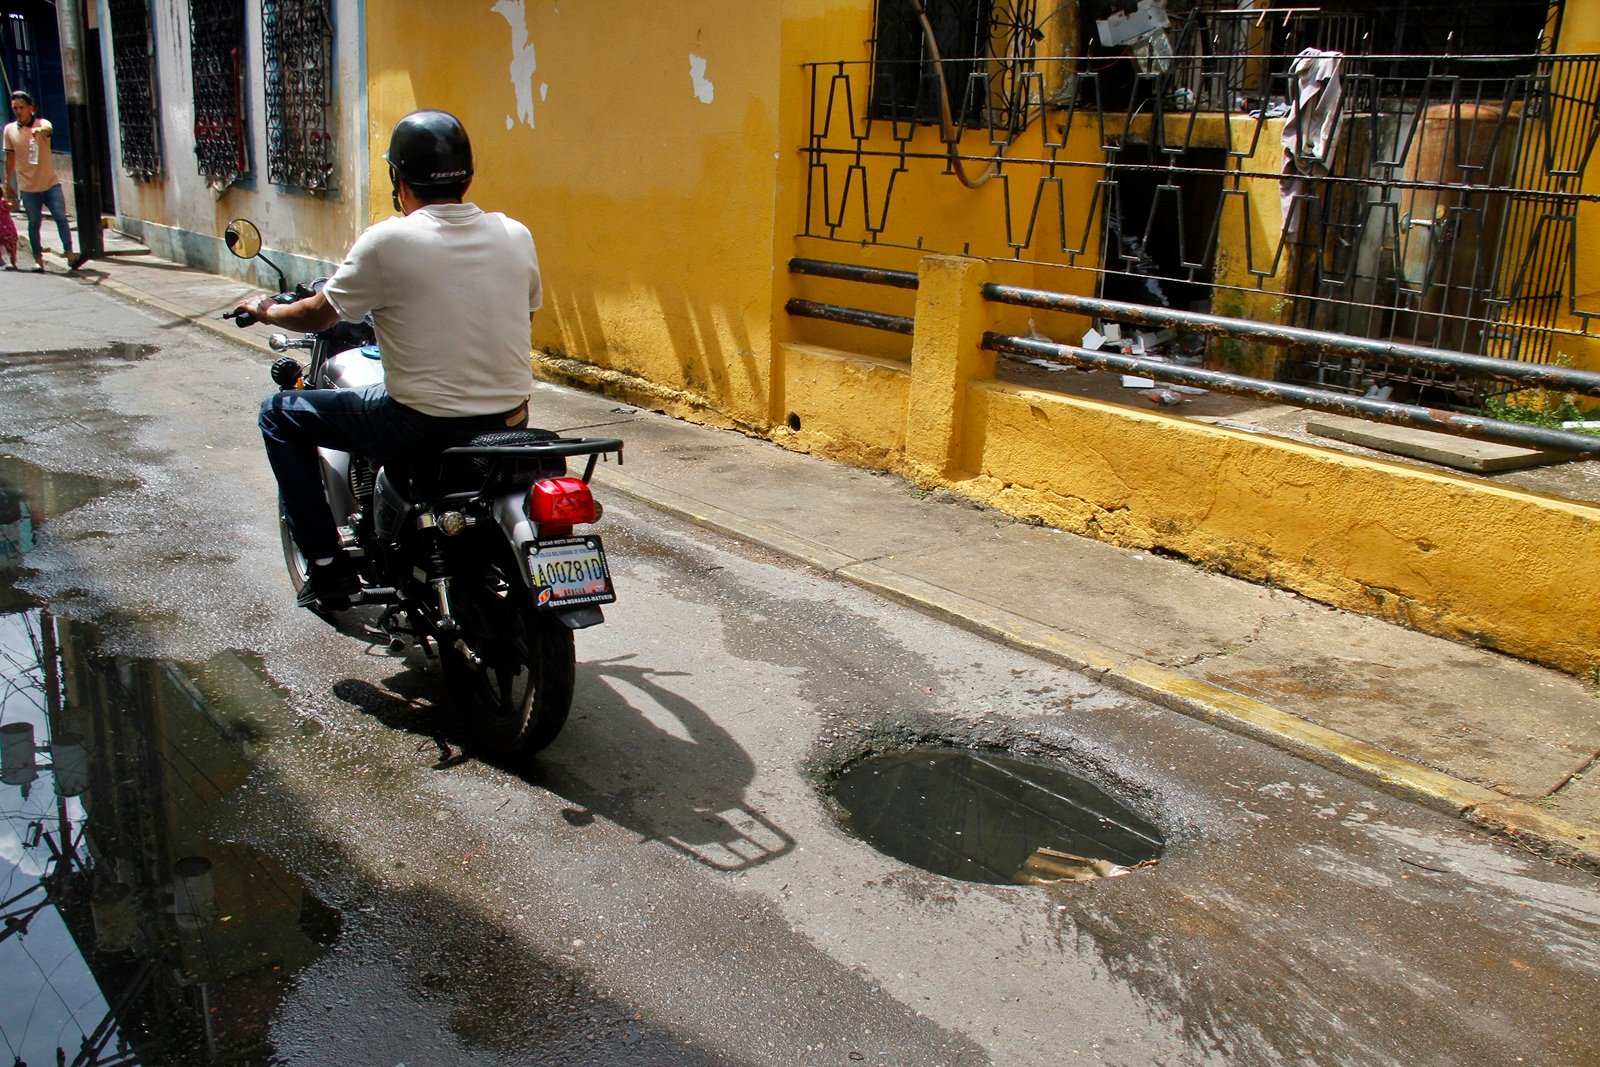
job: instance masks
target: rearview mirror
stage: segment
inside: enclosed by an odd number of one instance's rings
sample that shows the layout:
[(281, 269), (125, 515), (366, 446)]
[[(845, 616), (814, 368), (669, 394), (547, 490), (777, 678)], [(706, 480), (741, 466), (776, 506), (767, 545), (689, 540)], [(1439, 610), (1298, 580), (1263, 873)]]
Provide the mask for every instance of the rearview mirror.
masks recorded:
[(224, 233), (224, 240), (228, 249), (233, 255), (246, 260), (254, 258), (262, 251), (262, 239), (260, 231), (254, 223), (245, 219), (235, 219), (228, 224)]

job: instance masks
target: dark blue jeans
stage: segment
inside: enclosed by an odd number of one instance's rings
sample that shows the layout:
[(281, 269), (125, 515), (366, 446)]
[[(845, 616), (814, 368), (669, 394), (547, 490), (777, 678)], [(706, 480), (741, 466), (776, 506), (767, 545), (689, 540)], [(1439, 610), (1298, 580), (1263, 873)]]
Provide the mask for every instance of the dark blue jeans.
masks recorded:
[(484, 434), (522, 427), (527, 420), (508, 423), (505, 415), (442, 417), (426, 415), (390, 399), (381, 383), (358, 390), (284, 390), (267, 397), (260, 409), (259, 422), (268, 459), (276, 478), (292, 538), (309, 561), (335, 555), (340, 548), (336, 524), (324, 492), (317, 449), (324, 448), (365, 455), (383, 463), (404, 462)]

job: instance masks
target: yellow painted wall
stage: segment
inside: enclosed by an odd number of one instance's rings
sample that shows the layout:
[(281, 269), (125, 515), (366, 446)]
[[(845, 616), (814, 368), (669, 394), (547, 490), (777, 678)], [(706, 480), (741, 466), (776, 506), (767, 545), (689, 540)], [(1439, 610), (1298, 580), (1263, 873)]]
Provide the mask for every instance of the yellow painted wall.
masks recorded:
[[(1485, 644), (1576, 672), (1590, 671), (1600, 657), (1600, 605), (1573, 593), (1600, 579), (1600, 508), (1392, 463), (1375, 462), (1328, 449), (1238, 433), (1165, 415), (991, 382), (974, 389), (970, 444), (959, 488), (1008, 512), (1128, 547), (1163, 550), (1210, 563), (1228, 573), (1289, 588), (1320, 601), (1449, 637)], [(1499, 579), (1515, 574), (1511, 590)]]
[[(1578, 240), (1573, 302), (1577, 310), (1600, 314), (1600, 239), (1600, 203), (1588, 202), (1576, 206)], [(1556, 51), (1563, 54), (1600, 54), (1600, 4), (1568, 2), (1565, 6)], [(1600, 339), (1559, 339), (1554, 349), (1556, 360), (1584, 369), (1600, 370)], [(1582, 184), (1582, 193), (1600, 196), (1600, 167), (1590, 165)], [(1580, 330), (1583, 324), (1572, 315), (1566, 299), (1562, 299), (1557, 309), (1560, 325)], [(1592, 93), (1592, 86), (1586, 84), (1574, 94), (1581, 100), (1585, 92)], [(1589, 129), (1587, 120), (1581, 128)]]
[(1600, 606), (1574, 594), (1600, 579), (1600, 507), (1301, 443), (1234, 431), (1165, 414), (994, 381), (992, 356), (977, 347), (993, 305), (967, 299), (994, 265), (932, 256), (924, 264), (914, 354), (910, 362), (861, 356), (796, 344), (785, 346), (790, 395), (801, 422), (798, 432), (778, 430), (776, 439), (808, 450), (899, 473), (922, 485), (949, 488), (1016, 516), (1126, 547), (1171, 552), (1240, 577), (1272, 583), (1323, 602), (1440, 635), (1484, 645), (1580, 674), (1600, 666)]
[(546, 283), (547, 309), (535, 318), (535, 345), (664, 388), (697, 394), (735, 424), (764, 425), (768, 414), (773, 295), (774, 189), (793, 149), (794, 133), (778, 128), (783, 29), (771, 6), (724, 0), (673, 3), (607, 2), (560, 4), (505, 0), (475, 8), (402, 0), (375, 0), (367, 6), (375, 189), (388, 188), (381, 157), (392, 123), (413, 107), (439, 107), (460, 115), (473, 138), (478, 173), (469, 198), (525, 221), (534, 234)]

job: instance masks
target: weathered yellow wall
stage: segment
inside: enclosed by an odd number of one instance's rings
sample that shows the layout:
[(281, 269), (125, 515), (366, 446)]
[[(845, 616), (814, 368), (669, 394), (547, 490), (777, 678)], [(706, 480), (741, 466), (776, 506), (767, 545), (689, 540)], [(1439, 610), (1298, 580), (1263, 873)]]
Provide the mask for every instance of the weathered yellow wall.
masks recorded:
[(1165, 415), (991, 382), (975, 388), (971, 419), (983, 432), (972, 435), (966, 466), (973, 474), (955, 487), (1014, 514), (1128, 547), (1168, 550), (1243, 577), (1277, 584), (1323, 602), (1580, 672), (1591, 670), (1600, 657), (1600, 605), (1574, 593), (1600, 578), (1600, 508), (1287, 441), (1260, 438)]
[[(476, 8), (401, 0), (374, 0), (367, 5), (375, 191), (388, 188), (381, 157), (392, 123), (412, 107), (439, 107), (460, 115), (473, 138), (478, 174), (469, 196), (487, 209), (504, 211), (529, 225), (538, 246), (547, 289), (547, 309), (535, 319), (535, 345), (670, 389), (697, 394), (734, 424), (764, 425), (768, 412), (772, 309), (774, 194), (780, 160), (792, 153), (794, 135), (778, 128), (782, 27), (771, 6), (724, 0), (642, 4), (625, 0), (562, 5), (506, 0)], [(375, 214), (388, 213), (375, 194)]]

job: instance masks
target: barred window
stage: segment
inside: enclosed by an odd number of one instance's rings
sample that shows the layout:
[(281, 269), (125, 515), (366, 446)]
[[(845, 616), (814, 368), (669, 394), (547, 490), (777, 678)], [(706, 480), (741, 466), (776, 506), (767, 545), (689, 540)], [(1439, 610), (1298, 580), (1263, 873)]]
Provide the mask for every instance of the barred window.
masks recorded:
[(939, 123), (946, 108), (951, 121), (961, 125), (1009, 124), (1022, 99), (1020, 78), (1031, 63), (1040, 33), (1036, 0), (877, 0), (870, 110), (872, 117), (923, 123)]
[(195, 149), (199, 172), (213, 188), (221, 191), (248, 171), (243, 98), (244, 0), (190, 0), (191, 46), (193, 76)]
[(155, 56), (152, 39), (149, 0), (110, 0), (109, 6), (114, 62), (114, 75), (123, 170), (135, 178), (148, 179), (162, 173), (162, 161), (159, 137), (159, 118)]
[(333, 141), (328, 129), (332, 76), (332, 31), (329, 0), (261, 0), (264, 49), (268, 177), (272, 183), (317, 191), (329, 190), (333, 168)]

